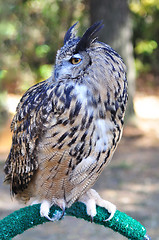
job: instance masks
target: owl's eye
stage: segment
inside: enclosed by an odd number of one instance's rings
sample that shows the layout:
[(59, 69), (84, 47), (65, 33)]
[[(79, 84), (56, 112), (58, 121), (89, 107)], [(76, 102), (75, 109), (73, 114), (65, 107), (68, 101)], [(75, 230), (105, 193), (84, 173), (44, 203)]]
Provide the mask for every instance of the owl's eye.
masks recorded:
[(81, 58), (79, 54), (75, 54), (75, 55), (71, 57), (70, 62), (74, 65), (75, 65), (81, 62), (82, 59)]
[(81, 62), (82, 59), (80, 58), (72, 57), (70, 60), (70, 62), (74, 65), (75, 65)]

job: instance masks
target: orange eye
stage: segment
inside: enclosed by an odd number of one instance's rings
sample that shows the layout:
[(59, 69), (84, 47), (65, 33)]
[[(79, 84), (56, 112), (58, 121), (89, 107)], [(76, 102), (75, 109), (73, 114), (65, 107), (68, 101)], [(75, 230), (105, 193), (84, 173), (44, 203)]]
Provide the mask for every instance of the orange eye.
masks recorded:
[(71, 60), (70, 60), (73, 65), (75, 65), (81, 62), (82, 59), (80, 58), (72, 57)]

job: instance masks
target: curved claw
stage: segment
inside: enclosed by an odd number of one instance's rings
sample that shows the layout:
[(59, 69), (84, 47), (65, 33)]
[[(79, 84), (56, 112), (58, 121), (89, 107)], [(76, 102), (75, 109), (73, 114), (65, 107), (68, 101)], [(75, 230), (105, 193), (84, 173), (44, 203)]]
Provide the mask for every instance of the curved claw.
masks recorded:
[(55, 219), (54, 218), (50, 218), (48, 215), (44, 215), (46, 216), (42, 216), (48, 219), (49, 221), (53, 221), (54, 223)]
[(53, 221), (52, 222), (61, 220), (64, 215), (63, 211), (61, 214), (61, 211), (57, 211), (59, 210), (55, 211), (55, 213), (54, 213), (52, 218), (51, 219), (48, 215), (43, 217), (47, 218), (49, 221)]
[(85, 194), (80, 197), (79, 201), (80, 201), (87, 205), (86, 206), (87, 214), (91, 216), (91, 223), (93, 220), (93, 218), (96, 214), (96, 205), (101, 206), (99, 207), (104, 207), (110, 214), (109, 218), (103, 221), (108, 221), (112, 219), (116, 211), (116, 206), (110, 202), (105, 200), (101, 198), (97, 192), (93, 189), (89, 189)]
[(45, 217), (46, 218), (50, 221), (58, 221), (62, 219), (65, 213), (65, 207), (63, 204), (62, 213), (61, 212), (61, 211), (56, 210), (55, 213), (54, 213), (52, 218), (49, 217), (49, 214), (51, 205), (49, 201), (45, 200), (41, 203), (40, 209), (40, 213), (41, 217)]
[(62, 210), (61, 216), (59, 220), (60, 220), (64, 217), (65, 213), (65, 206)]
[(106, 220), (102, 220), (106, 222), (107, 221), (111, 220), (113, 218), (116, 211), (116, 206), (114, 204), (110, 203), (111, 205), (109, 206), (111, 206), (109, 210), (107, 207), (107, 209), (110, 214), (110, 215)]

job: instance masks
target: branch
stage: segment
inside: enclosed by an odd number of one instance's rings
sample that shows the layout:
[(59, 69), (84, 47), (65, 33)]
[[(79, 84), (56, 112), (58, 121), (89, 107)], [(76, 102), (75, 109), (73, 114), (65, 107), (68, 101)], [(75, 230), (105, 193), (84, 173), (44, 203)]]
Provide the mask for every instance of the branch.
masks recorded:
[[(12, 238), (19, 234), (21, 234), (28, 229), (44, 223), (49, 221), (44, 217), (40, 217), (40, 204), (34, 204), (36, 205), (28, 206), (16, 211), (6, 217), (0, 221), (0, 239), (3, 240), (11, 239)], [(146, 230), (137, 220), (133, 219), (124, 213), (117, 210), (113, 218), (109, 221), (102, 221), (108, 218), (110, 214), (108, 213), (106, 209), (97, 206), (97, 215), (94, 217), (93, 222), (110, 228), (115, 231), (132, 240), (151, 240), (146, 234)], [(90, 217), (86, 213), (86, 208), (84, 204), (80, 202), (75, 202), (70, 208), (66, 209), (66, 215), (73, 216), (78, 218), (82, 218), (87, 221), (91, 221)], [(50, 210), (50, 216), (61, 210), (58, 206), (52, 206)]]

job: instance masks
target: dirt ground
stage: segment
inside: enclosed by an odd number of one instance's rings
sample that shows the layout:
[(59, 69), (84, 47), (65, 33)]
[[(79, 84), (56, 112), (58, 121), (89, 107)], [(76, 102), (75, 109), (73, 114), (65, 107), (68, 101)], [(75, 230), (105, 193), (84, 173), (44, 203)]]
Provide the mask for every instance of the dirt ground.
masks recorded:
[[(103, 198), (110, 201), (115, 204), (120, 211), (126, 212), (126, 213), (142, 223), (146, 228), (148, 233), (152, 238), (152, 240), (159, 240), (159, 119), (138, 119), (135, 126), (129, 126), (125, 127), (123, 137), (115, 154), (109, 166), (105, 169), (94, 187)], [(112, 240), (122, 240), (127, 239), (110, 229), (97, 225), (93, 224), (71, 217), (65, 217), (62, 221), (54, 223), (48, 223), (25, 232), (25, 233), (14, 238), (18, 240), (39, 240), (46, 239), (71, 240), (79, 238), (82, 240), (97, 240), (109, 239)], [(17, 209), (23, 206), (14, 200), (10, 200), (9, 186), (3, 184), (3, 180), (4, 176), (3, 171), (4, 161), (9, 150), (8, 147), (11, 141), (8, 124), (6, 124), (6, 128), (0, 135), (0, 213), (0, 219)]]

